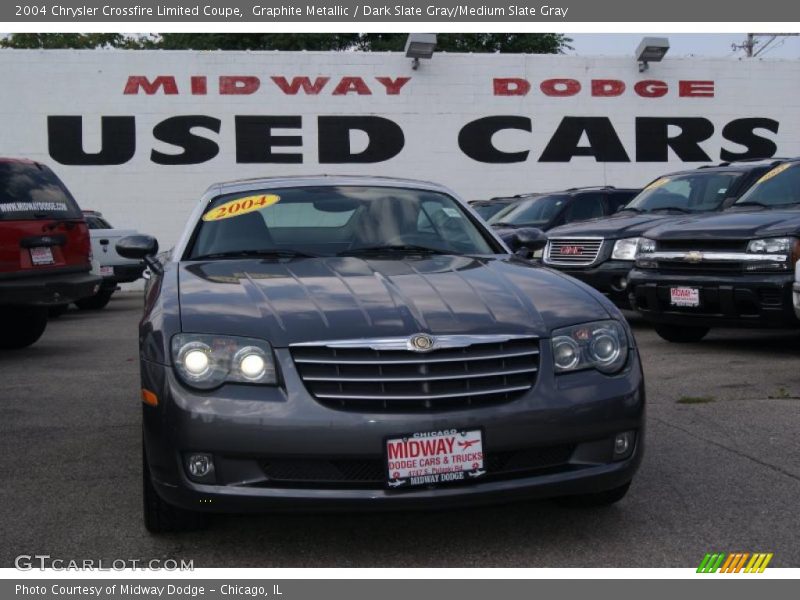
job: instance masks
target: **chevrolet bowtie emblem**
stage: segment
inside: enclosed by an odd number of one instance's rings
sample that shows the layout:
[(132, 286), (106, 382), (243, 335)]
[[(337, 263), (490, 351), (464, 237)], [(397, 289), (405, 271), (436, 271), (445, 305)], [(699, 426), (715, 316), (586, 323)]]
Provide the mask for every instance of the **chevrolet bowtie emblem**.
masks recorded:
[(684, 260), (691, 263), (700, 263), (703, 259), (703, 254), (697, 251), (693, 251), (685, 254)]

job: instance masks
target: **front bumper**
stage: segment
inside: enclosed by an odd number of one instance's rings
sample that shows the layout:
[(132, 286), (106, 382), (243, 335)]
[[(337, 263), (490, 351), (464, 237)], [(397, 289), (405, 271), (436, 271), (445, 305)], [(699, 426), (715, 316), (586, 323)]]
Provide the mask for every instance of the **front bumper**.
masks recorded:
[(93, 296), (99, 289), (101, 284), (101, 278), (87, 271), (40, 274), (0, 280), (0, 304), (9, 305), (32, 305), (47, 306), (63, 304)]
[[(169, 503), (189, 509), (216, 512), (313, 509), (317, 510), (403, 508), (426, 508), (598, 492), (629, 483), (639, 465), (644, 447), (644, 387), (638, 355), (632, 350), (627, 368), (612, 378), (591, 370), (557, 377), (542, 372), (532, 390), (516, 400), (494, 406), (438, 412), (387, 413), (346, 411), (325, 407), (308, 394), (286, 349), (275, 349), (285, 387), (227, 385), (207, 394), (192, 391), (179, 384), (170, 367), (142, 360), (142, 387), (157, 393), (158, 406), (143, 405), (144, 445), (155, 490)], [(572, 448), (560, 464), (496, 478), (490, 473), (471, 484), (402, 490), (387, 490), (382, 483), (277, 483), (268, 477), (263, 464), (284, 459), (315, 461), (346, 460), (373, 464), (383, 460), (384, 439), (406, 433), (450, 429), (483, 429), (485, 457), (516, 451), (543, 452), (553, 448)], [(190, 481), (183, 462), (189, 451), (213, 454), (216, 474), (213, 482)], [(612, 460), (613, 436), (624, 431), (637, 432), (633, 453), (623, 460)]]
[(634, 265), (634, 261), (608, 260), (597, 265), (588, 267), (576, 267), (572, 268), (555, 265), (545, 264), (550, 268), (556, 269), (585, 283), (602, 293), (618, 307), (622, 309), (630, 309), (630, 304), (628, 293), (628, 275)]
[[(771, 274), (752, 274), (738, 273), (734, 275), (666, 274), (653, 270), (633, 269), (628, 280), (632, 307), (649, 320), (656, 323), (695, 326), (782, 328), (800, 325), (793, 309), (792, 290), (794, 275), (789, 273)], [(699, 288), (700, 306), (691, 308), (671, 306), (669, 289), (673, 287)]]

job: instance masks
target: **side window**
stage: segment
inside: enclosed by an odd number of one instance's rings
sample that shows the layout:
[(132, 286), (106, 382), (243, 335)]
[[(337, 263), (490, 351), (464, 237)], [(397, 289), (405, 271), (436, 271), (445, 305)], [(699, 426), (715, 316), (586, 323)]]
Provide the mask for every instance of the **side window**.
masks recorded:
[(619, 192), (617, 193), (611, 193), (607, 196), (608, 214), (614, 214), (622, 207), (628, 204), (636, 194), (633, 192)]
[(563, 220), (566, 223), (581, 221), (604, 216), (605, 212), (604, 207), (604, 194), (600, 193), (586, 193), (576, 195), (565, 211)]

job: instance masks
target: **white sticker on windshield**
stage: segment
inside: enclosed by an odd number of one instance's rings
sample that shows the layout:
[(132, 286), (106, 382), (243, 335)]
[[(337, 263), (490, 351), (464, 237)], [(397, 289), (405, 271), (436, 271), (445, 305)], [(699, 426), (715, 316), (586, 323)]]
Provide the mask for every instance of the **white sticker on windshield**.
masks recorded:
[(452, 218), (461, 218), (461, 214), (458, 210), (451, 207), (443, 207), (442, 209), (444, 213), (448, 216)]

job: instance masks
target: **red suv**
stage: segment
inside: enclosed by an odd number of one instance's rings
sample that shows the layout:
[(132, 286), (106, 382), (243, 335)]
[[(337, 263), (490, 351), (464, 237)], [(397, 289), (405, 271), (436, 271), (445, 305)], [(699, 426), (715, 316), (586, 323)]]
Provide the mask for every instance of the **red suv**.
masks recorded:
[(45, 165), (28, 160), (0, 159), (0, 349), (17, 349), (31, 345), (42, 335), (47, 323), (47, 307), (66, 303), (93, 295), (98, 289), (100, 278), (90, 273), (90, 239), (87, 225), (77, 203), (59, 178)]

